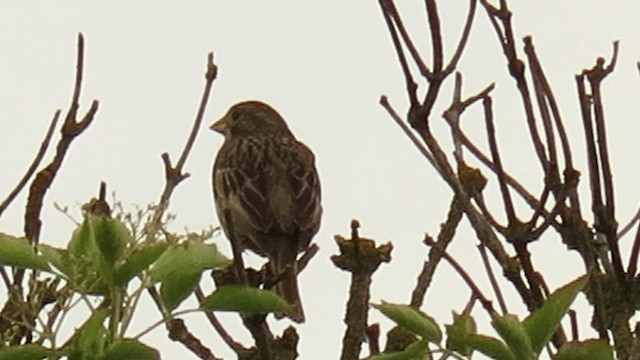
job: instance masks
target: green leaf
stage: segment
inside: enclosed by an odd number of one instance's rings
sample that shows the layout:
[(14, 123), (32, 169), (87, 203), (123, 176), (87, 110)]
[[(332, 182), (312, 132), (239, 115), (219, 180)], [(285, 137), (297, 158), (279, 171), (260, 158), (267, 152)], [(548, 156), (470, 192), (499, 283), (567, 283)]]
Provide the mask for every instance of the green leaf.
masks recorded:
[(29, 243), (27, 239), (14, 237), (0, 232), (0, 265), (15, 266), (15, 267), (42, 270), (49, 270), (49, 267), (44, 257), (38, 255), (35, 251), (33, 246)]
[(195, 257), (191, 247), (185, 244), (180, 244), (169, 247), (158, 259), (150, 271), (151, 276), (153, 280), (161, 282), (160, 295), (165, 305), (170, 311), (176, 308), (185, 299), (191, 294), (199, 281), (204, 268), (201, 262)]
[[(202, 271), (201, 269), (183, 269), (183, 271), (166, 275), (161, 282), (160, 293), (161, 297), (166, 308), (171, 311), (178, 307), (188, 296), (192, 294), (201, 277)], [(199, 270), (197, 272), (193, 270)]]
[(511, 350), (517, 359), (527, 360), (535, 358), (530, 339), (528, 334), (524, 326), (515, 315), (509, 314), (502, 316), (497, 316), (492, 320), (492, 325)]
[(108, 313), (108, 309), (102, 309), (94, 312), (90, 318), (75, 333), (69, 345), (69, 360), (98, 359), (104, 352), (107, 335), (107, 330), (103, 325)]
[(215, 244), (205, 244), (198, 241), (186, 242), (187, 251), (199, 265), (204, 269), (212, 269), (224, 267), (231, 263), (231, 260), (226, 257), (219, 252)]
[(554, 360), (614, 360), (614, 354), (612, 348), (606, 341), (599, 339), (590, 340), (579, 342), (573, 342), (565, 343), (554, 358)]
[(124, 359), (133, 360), (160, 360), (160, 353), (155, 349), (148, 346), (136, 340), (130, 339), (124, 339), (122, 340), (116, 341), (110, 346), (102, 360), (120, 360)]
[(475, 321), (470, 315), (466, 314), (458, 315), (460, 314), (453, 313), (454, 321), (452, 325), (445, 325), (447, 335), (446, 348), (467, 357), (471, 355), (473, 349), (465, 342), (468, 336), (476, 333), (477, 329)]
[(74, 232), (67, 248), (70, 256), (77, 258), (91, 257), (95, 256), (96, 250), (94, 235), (89, 221), (86, 217), (83, 222)]
[(48, 357), (49, 356), (54, 355), (54, 351), (47, 349), (39, 345), (33, 344), (29, 344), (25, 345), (11, 347), (7, 347), (0, 349), (0, 360), (40, 360)]
[(204, 244), (200, 241), (193, 240), (169, 247), (157, 260), (154, 264), (150, 272), (153, 280), (161, 282), (160, 294), (167, 308), (171, 310), (175, 309), (180, 303), (190, 295), (200, 279), (202, 272), (206, 269), (224, 266), (231, 262), (219, 253), (215, 245), (210, 245)]
[(585, 275), (567, 284), (550, 295), (546, 300), (543, 306), (535, 311), (523, 321), (524, 326), (531, 340), (531, 344), (533, 349), (536, 353), (540, 353), (544, 347), (550, 340), (563, 317), (575, 299), (577, 295), (584, 287), (589, 278)]
[(116, 285), (121, 286), (125, 285), (134, 277), (138, 275), (152, 264), (164, 253), (167, 248), (167, 244), (151, 244), (143, 247), (132, 252), (132, 254), (126, 258), (123, 264), (116, 268)]
[(88, 215), (88, 218), (93, 231), (95, 243), (103, 259), (109, 264), (113, 265), (116, 261), (120, 259), (127, 244), (132, 241), (131, 236), (124, 224), (115, 219), (105, 216)]
[(372, 356), (366, 359), (371, 360), (420, 360), (424, 359), (428, 351), (428, 341), (424, 339), (423, 340), (419, 340), (410, 345), (403, 351), (399, 352), (387, 353), (383, 353)]
[(440, 342), (442, 338), (442, 334), (436, 322), (430, 317), (406, 305), (388, 303), (383, 301), (380, 305), (372, 304), (372, 306), (380, 311), (386, 316), (395, 322), (399, 325), (432, 342)]
[(37, 247), (42, 256), (48, 263), (52, 265), (64, 274), (67, 275), (69, 270), (66, 265), (63, 259), (66, 255), (67, 251), (63, 249), (59, 249), (51, 246), (41, 244)]
[(202, 302), (201, 307), (205, 309), (217, 311), (233, 311), (245, 313), (252, 313), (289, 312), (293, 310), (291, 306), (282, 298), (270, 291), (260, 289), (252, 287), (236, 285), (227, 285), (218, 288)]
[(516, 357), (506, 344), (495, 338), (483, 335), (470, 334), (465, 341), (468, 346), (486, 355), (490, 358), (496, 360), (515, 360)]

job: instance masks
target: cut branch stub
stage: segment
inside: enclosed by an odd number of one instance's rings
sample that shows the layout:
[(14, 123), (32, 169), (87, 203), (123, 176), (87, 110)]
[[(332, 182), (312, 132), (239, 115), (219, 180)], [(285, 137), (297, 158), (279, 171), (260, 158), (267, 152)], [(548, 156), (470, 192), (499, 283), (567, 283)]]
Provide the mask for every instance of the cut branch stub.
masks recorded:
[(346, 239), (336, 234), (335, 238), (340, 250), (340, 255), (335, 255), (331, 257), (334, 265), (343, 270), (355, 273), (366, 273), (371, 274), (376, 271), (379, 266), (382, 262), (389, 262), (391, 259), (391, 251), (393, 247), (391, 243), (387, 243), (376, 247), (375, 241), (370, 239), (357, 237), (353, 239)]

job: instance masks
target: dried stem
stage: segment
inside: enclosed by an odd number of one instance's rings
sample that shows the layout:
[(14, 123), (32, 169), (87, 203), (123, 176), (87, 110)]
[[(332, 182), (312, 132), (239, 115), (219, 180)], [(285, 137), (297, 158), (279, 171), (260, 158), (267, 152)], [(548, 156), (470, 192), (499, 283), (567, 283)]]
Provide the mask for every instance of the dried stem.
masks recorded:
[(57, 109), (50, 123), (46, 134), (34, 159), (20, 181), (0, 205), (0, 217), (9, 205), (22, 190), (38, 167), (48, 148), (53, 134), (58, 122), (61, 111)]
[[(205, 315), (211, 324), (218, 333), (223, 340), (234, 352), (239, 353), (247, 351), (247, 349), (241, 344), (235, 341), (218, 320), (213, 311), (208, 310), (204, 310)], [(205, 298), (204, 293), (199, 285), (194, 292), (199, 303), (201, 303)]]
[[(492, 318), (498, 315), (493, 306), (491, 301), (486, 298), (480, 289), (475, 283), (471, 277), (457, 261), (452, 257), (444, 250), (438, 249), (442, 254), (442, 258), (448, 262), (454, 269), (463, 280), (472, 292), (474, 297), (479, 300), (485, 310)], [(424, 241), (428, 246), (432, 246), (436, 243), (428, 236), (426, 236)]]
[(169, 337), (170, 339), (181, 343), (201, 359), (206, 360), (221, 360), (213, 355), (211, 351), (201, 343), (199, 339), (194, 336), (187, 328), (182, 319), (173, 319), (166, 323), (169, 333)]
[(351, 283), (349, 291), (349, 297), (344, 321), (347, 326), (343, 339), (343, 345), (340, 360), (346, 360), (359, 359), (362, 343), (366, 337), (367, 325), (367, 317), (369, 308), (370, 288), (373, 274), (382, 262), (390, 262), (392, 247), (390, 243), (377, 246), (373, 240), (362, 238), (358, 235), (358, 223), (355, 219), (351, 223), (352, 238), (348, 240), (339, 236), (334, 237), (340, 249), (340, 255), (333, 255), (331, 259), (335, 266), (351, 273)]
[(161, 156), (165, 169), (165, 187), (162, 193), (152, 220), (150, 224), (158, 228), (163, 215), (168, 207), (170, 198), (177, 185), (190, 175), (187, 173), (183, 173), (183, 168), (189, 155), (201, 126), (207, 104), (209, 100), (213, 83), (217, 76), (217, 67), (214, 62), (213, 53), (208, 53), (207, 64), (205, 76), (205, 86), (193, 125), (191, 132), (175, 167), (172, 166), (169, 154), (165, 152)]
[(500, 308), (502, 314), (508, 314), (508, 309), (505, 300), (494, 273), (492, 268), (484, 245), (480, 244), (477, 247), (480, 253), (481, 258), (495, 295), (498, 301)]
[[(77, 119), (83, 72), (84, 50), (84, 40), (82, 34), (78, 34), (77, 57), (74, 91), (72, 100), (61, 129), (61, 137), (56, 146), (56, 152), (53, 159), (46, 167), (39, 171), (30, 185), (24, 217), (24, 225), (25, 237), (34, 245), (38, 245), (42, 222), (40, 217), (46, 193), (52, 184), (66, 156), (68, 150), (73, 141), (83, 132), (87, 129), (92, 122), (99, 106), (99, 102), (94, 99), (90, 108), (79, 122)], [(14, 286), (21, 293), (24, 269), (17, 269), (14, 274)]]
[(428, 260), (424, 262), (422, 270), (418, 277), (416, 285), (412, 293), (411, 300), (411, 305), (416, 308), (420, 308), (423, 304), (426, 293), (438, 265), (446, 249), (453, 239), (457, 227), (461, 220), (463, 213), (463, 209), (455, 196), (451, 202), (447, 218), (440, 231), (436, 242), (431, 246), (428, 257)]
[(40, 215), (45, 195), (51, 185), (61, 166), (71, 143), (91, 124), (98, 109), (99, 104), (97, 100), (94, 100), (89, 110), (79, 122), (77, 118), (82, 81), (84, 54), (84, 42), (82, 34), (78, 34), (78, 38), (76, 72), (74, 92), (72, 101), (61, 130), (62, 135), (56, 147), (56, 154), (50, 164), (43, 169), (37, 174), (30, 187), (25, 214), (25, 235), (30, 242), (37, 244), (39, 237), (41, 225)]

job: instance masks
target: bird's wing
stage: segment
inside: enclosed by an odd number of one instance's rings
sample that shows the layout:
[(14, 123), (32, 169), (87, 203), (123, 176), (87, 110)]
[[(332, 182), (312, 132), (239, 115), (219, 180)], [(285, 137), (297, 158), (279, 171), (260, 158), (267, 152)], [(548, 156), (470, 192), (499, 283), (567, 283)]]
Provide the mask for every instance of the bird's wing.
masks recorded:
[(265, 232), (273, 226), (273, 218), (269, 205), (267, 184), (263, 175), (265, 153), (264, 144), (248, 140), (226, 141), (215, 160), (213, 177), (214, 185), (214, 195), (217, 209), (224, 227), (228, 229), (230, 224), (226, 224), (225, 213), (230, 216), (236, 231), (247, 233)]
[(214, 192), (218, 211), (224, 228), (229, 232), (229, 226), (224, 218), (225, 211), (230, 217), (235, 231), (257, 242), (259, 234), (303, 236), (298, 239), (300, 248), (305, 248), (319, 227), (321, 214), (320, 197), (320, 185), (314, 162), (314, 155), (306, 146), (292, 138), (285, 138), (269, 142), (260, 141), (250, 138), (225, 143), (219, 153), (214, 168)]
[(310, 232), (312, 236), (317, 231), (320, 224), (321, 211), (322, 211), (320, 202), (321, 196), (320, 183), (317, 171), (315, 167), (314, 153), (302, 143), (296, 141), (289, 149), (289, 155), (288, 184), (293, 197), (294, 207), (294, 222), (299, 231)]

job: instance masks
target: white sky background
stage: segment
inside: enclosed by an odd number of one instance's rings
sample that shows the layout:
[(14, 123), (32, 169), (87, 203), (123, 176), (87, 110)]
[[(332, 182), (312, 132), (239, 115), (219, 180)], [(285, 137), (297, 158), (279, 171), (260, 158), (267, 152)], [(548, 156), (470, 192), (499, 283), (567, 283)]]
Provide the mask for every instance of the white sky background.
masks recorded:
[[(384, 93), (402, 115), (406, 110), (405, 84), (379, 7), (376, 1), (312, 2), (250, 2), (197, 1), (163, 6), (151, 1), (128, 2), (126, 6), (94, 1), (0, 2), (0, 167), (0, 199), (12, 189), (32, 160), (55, 109), (68, 107), (72, 91), (78, 31), (85, 35), (85, 70), (81, 114), (96, 97), (101, 106), (91, 127), (75, 141), (44, 203), (42, 242), (63, 247), (75, 226), (52, 203), (67, 204), (80, 219), (79, 205), (96, 195), (102, 179), (125, 205), (144, 205), (157, 201), (165, 182), (160, 153), (167, 151), (175, 162), (190, 131), (203, 88), (207, 52), (214, 51), (219, 73), (206, 114), (206, 126), (222, 115), (231, 104), (247, 99), (262, 99), (278, 109), (299, 139), (314, 149), (323, 187), (324, 225), (314, 241), (322, 248), (300, 279), (308, 322), (299, 327), (301, 359), (336, 359), (340, 351), (349, 275), (334, 268), (328, 257), (337, 251), (332, 237), (336, 234), (348, 235), (350, 219), (357, 218), (362, 223), (361, 234), (383, 242), (394, 242), (393, 263), (382, 265), (374, 278), (372, 301), (408, 302), (427, 249), (420, 244), (425, 232), (436, 235), (447, 209), (452, 193), (377, 102)], [(574, 74), (592, 66), (599, 55), (610, 59), (613, 40), (621, 40), (617, 69), (603, 84), (611, 155), (614, 168), (619, 220), (623, 225), (637, 210), (639, 195), (638, 150), (640, 81), (635, 63), (640, 59), (638, 1), (511, 1), (517, 38), (531, 34), (572, 138), (576, 166), (583, 171), (582, 189), (588, 188)], [(464, 93), (470, 96), (496, 80), (494, 104), (498, 131), (507, 169), (538, 193), (541, 185), (539, 166), (534, 161), (521, 106), (494, 33), (479, 6), (470, 42), (459, 66), (464, 76)], [(223, 139), (203, 127), (185, 169), (193, 175), (176, 189), (169, 211), (178, 215), (173, 228), (197, 230), (218, 224), (212, 204), (210, 177), (212, 160)], [(470, 292), (447, 265), (442, 265), (423, 309), (443, 323), (450, 322), (450, 310), (462, 311)], [(582, 270), (577, 253), (567, 253), (553, 235), (534, 245), (534, 262), (546, 273), (552, 289), (568, 281)], [(466, 230), (456, 237), (451, 251), (478, 279), (486, 294), (492, 295), (480, 267), (474, 234)], [(446, 53), (450, 55), (459, 36), (468, 1), (440, 1)], [(422, 2), (402, 2), (401, 10), (427, 60), (431, 57)], [(189, 315), (189, 326), (216, 355), (232, 359), (232, 354), (200, 315)], [(164, 358), (196, 358), (179, 344), (169, 341), (162, 326), (141, 340), (160, 349)], [(0, 220), (2, 232), (21, 235), (25, 193)], [(440, 116), (451, 98), (451, 81), (444, 87), (431, 122), (447, 147), (448, 133)], [(463, 118), (463, 126), (484, 147), (482, 118), (478, 107)], [(130, 335), (134, 335), (160, 317), (150, 301), (143, 306)], [(234, 316), (222, 316), (234, 335), (248, 344), (249, 337)], [(488, 197), (497, 195), (495, 178), (490, 178)], [(222, 235), (215, 240), (225, 252), (231, 253)], [(623, 240), (623, 254), (627, 254), (631, 239)], [(197, 306), (191, 299), (182, 308)], [(522, 311), (522, 305), (513, 305), (513, 312)], [(581, 319), (587, 329), (588, 314)], [(584, 197), (583, 210), (590, 208)], [(69, 331), (80, 323), (69, 323)]]

